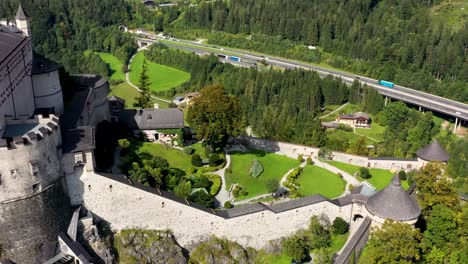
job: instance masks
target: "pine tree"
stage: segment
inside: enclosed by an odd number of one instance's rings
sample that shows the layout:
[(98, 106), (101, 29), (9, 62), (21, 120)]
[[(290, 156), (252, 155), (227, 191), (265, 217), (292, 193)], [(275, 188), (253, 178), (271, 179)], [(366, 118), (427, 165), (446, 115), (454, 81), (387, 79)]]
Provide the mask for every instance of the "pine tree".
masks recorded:
[(153, 106), (151, 98), (151, 95), (149, 91), (149, 87), (150, 83), (149, 78), (147, 74), (147, 64), (146, 59), (144, 59), (142, 68), (142, 72), (141, 72), (139, 81), (140, 87), (139, 87), (141, 91), (139, 97), (137, 97), (136, 101), (134, 104), (135, 107), (142, 108), (152, 108)]

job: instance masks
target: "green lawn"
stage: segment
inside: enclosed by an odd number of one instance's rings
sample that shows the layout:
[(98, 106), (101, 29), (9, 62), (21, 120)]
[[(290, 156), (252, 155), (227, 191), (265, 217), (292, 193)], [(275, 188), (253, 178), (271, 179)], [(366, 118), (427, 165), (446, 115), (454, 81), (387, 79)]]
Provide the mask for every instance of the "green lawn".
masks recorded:
[[(134, 108), (133, 105), (134, 104), (136, 100), (135, 98), (139, 96), (139, 92), (134, 88), (125, 82), (124, 82), (117, 85), (111, 87), (111, 90), (110, 95), (114, 95), (117, 96), (126, 100), (126, 108)], [(169, 103), (160, 100), (152, 99), (154, 103), (158, 103), (160, 108), (169, 108)]]
[[(343, 247), (347, 240), (349, 235), (349, 232), (346, 233), (341, 235), (334, 235), (333, 233), (331, 240), (332, 238), (331, 244), (329, 248), (331, 252), (336, 253)], [(332, 222), (334, 220), (333, 218)]]
[(379, 141), (383, 141), (384, 139), (384, 134), (386, 127), (380, 125), (375, 122), (372, 122), (370, 128), (356, 128), (356, 132), (358, 133), (377, 140)]
[[(167, 90), (171, 88), (176, 87), (184, 83), (190, 79), (190, 74), (186, 72), (160, 64), (157, 64), (148, 60), (147, 59), (148, 69), (148, 74), (150, 82), (150, 87), (152, 91), (160, 91)], [(144, 52), (140, 52), (135, 55), (130, 67), (131, 69), (129, 76), (131, 83), (137, 86), (139, 85), (139, 80), (142, 69), (142, 66), (144, 58)]]
[(309, 165), (304, 168), (302, 173), (299, 177), (297, 182), (299, 183), (299, 193), (305, 196), (310, 195), (316, 194), (320, 194), (328, 198), (334, 198), (340, 196), (344, 190), (346, 185), (345, 181), (335, 174), (325, 169), (313, 165)]
[(97, 52), (95, 53), (98, 54), (102, 60), (108, 64), (111, 70), (111, 73), (110, 80), (118, 80), (125, 81), (125, 73), (122, 72), (122, 67), (123, 63), (117, 58), (113, 55), (109, 53)]
[(166, 148), (163, 144), (149, 143), (145, 142), (138, 150), (137, 153), (148, 153), (152, 155), (161, 157), (165, 159), (169, 162), (170, 167), (173, 167), (181, 169), (187, 172), (192, 167), (191, 162), (191, 156), (185, 154), (183, 151), (172, 148)]
[[(279, 181), (289, 170), (296, 167), (300, 164), (297, 160), (273, 153), (267, 153), (256, 150), (248, 153), (233, 153), (231, 156), (231, 163), (232, 173), (226, 173), (226, 185), (229, 190), (232, 183), (237, 183), (246, 188), (248, 195), (239, 197), (238, 200), (241, 200), (267, 193), (267, 190), (265, 184), (268, 179), (276, 178)], [(258, 159), (262, 165), (264, 169), (263, 173), (257, 178), (250, 176), (249, 172), (251, 164), (254, 159)]]
[[(393, 173), (387, 170), (381, 169), (369, 168), (369, 172), (373, 176), (369, 179), (366, 180), (371, 184), (378, 190), (385, 188), (391, 181), (393, 177)], [(352, 175), (358, 172), (360, 167), (353, 165), (335, 161), (326, 161), (331, 165)], [(401, 182), (404, 189), (408, 189), (409, 185), (406, 180)], [(358, 180), (362, 181), (365, 179), (358, 177)]]

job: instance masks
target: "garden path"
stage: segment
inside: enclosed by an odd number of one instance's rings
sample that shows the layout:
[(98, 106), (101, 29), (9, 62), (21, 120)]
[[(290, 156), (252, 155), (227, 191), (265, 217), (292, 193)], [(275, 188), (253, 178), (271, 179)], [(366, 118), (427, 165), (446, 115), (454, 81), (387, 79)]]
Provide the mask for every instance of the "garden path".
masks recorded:
[(345, 107), (348, 103), (348, 102), (342, 105), (338, 108), (325, 115), (321, 116), (320, 119), (327, 117), (330, 115), (331, 115)]
[(226, 190), (225, 169), (229, 167), (230, 165), (231, 160), (231, 156), (227, 153), (225, 154), (226, 162), (225, 166), (221, 169), (214, 172), (216, 174), (220, 176), (222, 184), (221, 183), (221, 188), (219, 192), (215, 197), (215, 207), (223, 207), (225, 202), (231, 200), (232, 198), (230, 193)]
[[(135, 54), (130, 58), (128, 66), (129, 71), (127, 71), (125, 76), (126, 78), (126, 82), (131, 86), (137, 90), (139, 92), (141, 92), (141, 88), (140, 90), (137, 86), (130, 82), (129, 76), (129, 72), (131, 69), (131, 63), (135, 56), (139, 51), (144, 50), (148, 48), (148, 46), (144, 46), (146, 47), (139, 48)], [(151, 95), (151, 98), (162, 101), (169, 103), (171, 103), (171, 101), (158, 97)]]

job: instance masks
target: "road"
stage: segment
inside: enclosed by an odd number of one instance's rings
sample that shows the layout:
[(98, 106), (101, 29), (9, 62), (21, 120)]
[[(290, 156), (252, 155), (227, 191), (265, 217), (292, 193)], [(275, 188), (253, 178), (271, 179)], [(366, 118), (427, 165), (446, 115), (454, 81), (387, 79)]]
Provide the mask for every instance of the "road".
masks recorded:
[(278, 67), (289, 69), (299, 68), (316, 71), (321, 76), (326, 76), (330, 75), (341, 78), (345, 83), (352, 84), (355, 80), (373, 87), (383, 95), (387, 97), (399, 100), (422, 107), (422, 108), (441, 113), (467, 121), (468, 119), (468, 105), (463, 103), (441, 97), (423, 92), (398, 85), (395, 85), (394, 88), (389, 88), (379, 85), (377, 80), (366, 77), (334, 70), (302, 62), (277, 57), (261, 55), (257, 53), (227, 48), (220, 48), (210, 45), (203, 44), (193, 41), (164, 39), (157, 35), (157, 40), (143, 39), (150, 42), (155, 42), (159, 40), (163, 40), (165, 45), (176, 48), (190, 51), (202, 54), (211, 53), (234, 55), (245, 60), (256, 61), (260, 61), (264, 60), (269, 64)]

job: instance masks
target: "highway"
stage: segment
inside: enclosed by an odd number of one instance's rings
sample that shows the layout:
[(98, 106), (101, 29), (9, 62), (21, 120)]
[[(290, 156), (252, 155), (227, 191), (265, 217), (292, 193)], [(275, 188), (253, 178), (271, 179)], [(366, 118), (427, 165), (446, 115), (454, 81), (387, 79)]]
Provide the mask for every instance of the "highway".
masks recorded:
[(191, 41), (183, 40), (168, 39), (157, 36), (155, 40), (139, 38), (151, 42), (157, 42), (158, 39), (163, 40), (165, 45), (176, 48), (190, 51), (202, 54), (210, 53), (214, 53), (232, 55), (239, 57), (244, 60), (259, 61), (264, 60), (269, 64), (278, 67), (289, 69), (299, 68), (316, 71), (321, 77), (331, 75), (340, 78), (346, 83), (350, 84), (356, 80), (362, 83), (375, 88), (378, 92), (387, 97), (394, 99), (399, 100), (433, 111), (442, 113), (466, 121), (468, 120), (468, 105), (463, 103), (441, 97), (398, 85), (395, 85), (392, 89), (379, 85), (377, 80), (362, 76), (341, 72), (302, 62), (266, 55), (260, 55), (253, 52), (241, 51), (234, 49), (224, 48), (220, 48), (213, 46)]

